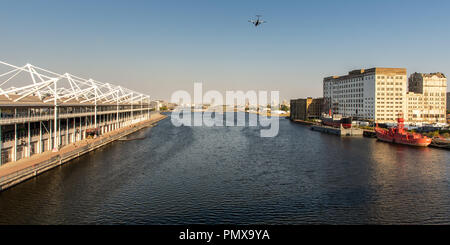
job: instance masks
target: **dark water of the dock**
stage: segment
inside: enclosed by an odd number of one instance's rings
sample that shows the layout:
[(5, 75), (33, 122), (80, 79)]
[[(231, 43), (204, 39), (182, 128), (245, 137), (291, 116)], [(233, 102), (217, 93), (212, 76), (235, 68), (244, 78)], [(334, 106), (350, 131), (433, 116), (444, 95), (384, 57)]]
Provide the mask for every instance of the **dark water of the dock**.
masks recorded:
[(218, 223), (253, 224), (450, 224), (450, 151), (430, 148), (419, 148), (389, 144), (366, 138), (341, 138), (312, 131), (305, 127), (281, 118), (279, 136), (272, 138), (259, 138), (259, 127), (174, 127), (167, 118), (154, 128), (141, 130), (135, 137), (147, 137), (142, 140), (116, 142), (10, 189), (0, 193), (0, 224), (214, 224)]

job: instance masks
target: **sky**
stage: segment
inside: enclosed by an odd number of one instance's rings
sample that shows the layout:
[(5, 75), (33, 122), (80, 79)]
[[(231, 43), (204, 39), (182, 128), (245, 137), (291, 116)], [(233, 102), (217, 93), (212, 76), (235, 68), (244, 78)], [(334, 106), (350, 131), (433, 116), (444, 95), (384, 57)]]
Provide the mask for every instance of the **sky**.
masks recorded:
[[(159, 1), (64, 1), (24, 1), (0, 0), (0, 60), (19, 66), (28, 63), (60, 73), (68, 72), (78, 76), (121, 85), (150, 95), (155, 99), (169, 100), (172, 93), (178, 90), (193, 91), (194, 82), (203, 82), (203, 91), (210, 90), (226, 91), (241, 90), (246, 91), (253, 90), (280, 91), (280, 100), (307, 97), (322, 97), (322, 83), (324, 76), (343, 75), (354, 69), (377, 67), (398, 67), (407, 68), (408, 74), (415, 72), (442, 72), (448, 76), (450, 72), (450, 1), (381, 1), (267, 1), (263, 0), (255, 1), (180, 1), (169, 0)], [(268, 22), (255, 28), (247, 21), (259, 13)]]

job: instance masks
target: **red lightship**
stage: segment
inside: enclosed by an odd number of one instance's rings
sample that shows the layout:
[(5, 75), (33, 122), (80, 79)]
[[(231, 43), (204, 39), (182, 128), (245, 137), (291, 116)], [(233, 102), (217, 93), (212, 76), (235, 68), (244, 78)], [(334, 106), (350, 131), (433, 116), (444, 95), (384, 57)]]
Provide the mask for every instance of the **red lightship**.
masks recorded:
[(378, 123), (375, 128), (376, 134), (378, 139), (382, 141), (401, 144), (416, 146), (421, 146), (426, 147), (431, 143), (432, 139), (417, 133), (411, 133), (407, 132), (404, 128), (404, 119), (399, 117), (397, 120), (399, 124), (395, 127), (390, 128), (387, 130), (382, 128), (378, 128)]

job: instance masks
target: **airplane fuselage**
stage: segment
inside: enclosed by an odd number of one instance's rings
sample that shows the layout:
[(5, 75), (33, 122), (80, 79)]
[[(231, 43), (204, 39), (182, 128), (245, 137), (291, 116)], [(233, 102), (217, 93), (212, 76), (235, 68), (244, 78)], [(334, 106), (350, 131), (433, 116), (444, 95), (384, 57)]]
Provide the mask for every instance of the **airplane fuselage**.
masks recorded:
[(261, 24), (265, 22), (259, 19), (259, 15), (258, 18), (255, 20), (249, 20), (249, 22), (250, 22), (256, 27)]

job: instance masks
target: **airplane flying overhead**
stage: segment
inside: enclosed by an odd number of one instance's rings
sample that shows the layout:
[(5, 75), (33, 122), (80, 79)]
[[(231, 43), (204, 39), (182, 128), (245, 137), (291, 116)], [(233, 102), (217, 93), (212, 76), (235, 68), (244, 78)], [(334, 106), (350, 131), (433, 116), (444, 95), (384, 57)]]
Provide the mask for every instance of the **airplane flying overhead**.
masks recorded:
[(251, 23), (256, 27), (261, 24), (264, 23), (266, 23), (266, 21), (260, 19), (260, 17), (263, 17), (260, 15), (256, 15), (257, 19), (253, 20), (251, 20), (247, 21)]

